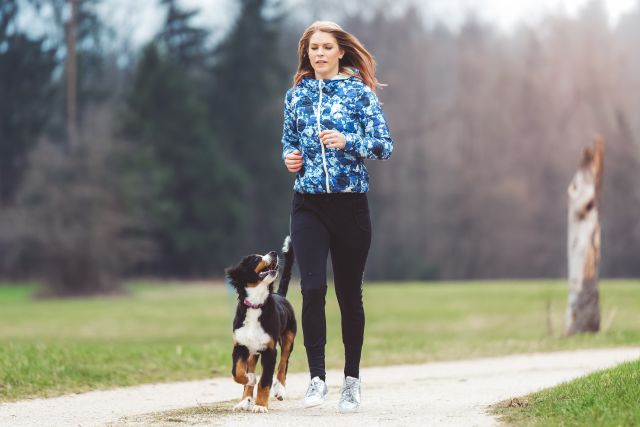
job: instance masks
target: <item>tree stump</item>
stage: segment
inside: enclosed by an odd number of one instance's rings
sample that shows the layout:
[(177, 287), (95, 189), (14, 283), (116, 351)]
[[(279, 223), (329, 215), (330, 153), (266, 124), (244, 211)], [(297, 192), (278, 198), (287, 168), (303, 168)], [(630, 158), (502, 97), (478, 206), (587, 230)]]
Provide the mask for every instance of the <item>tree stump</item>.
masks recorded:
[(601, 138), (596, 137), (592, 146), (584, 150), (581, 163), (568, 188), (568, 255), (569, 293), (566, 317), (566, 334), (570, 335), (582, 332), (598, 332), (600, 327), (600, 313), (598, 283), (598, 271), (600, 256), (600, 229), (599, 212), (601, 196), (603, 164), (603, 142)]

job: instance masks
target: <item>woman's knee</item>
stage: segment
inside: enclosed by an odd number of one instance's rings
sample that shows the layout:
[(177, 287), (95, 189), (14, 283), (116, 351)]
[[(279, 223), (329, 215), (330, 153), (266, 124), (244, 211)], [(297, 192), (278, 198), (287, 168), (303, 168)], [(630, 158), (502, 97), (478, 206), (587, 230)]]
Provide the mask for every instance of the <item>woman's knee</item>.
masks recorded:
[(326, 294), (327, 283), (326, 272), (321, 269), (322, 266), (309, 266), (312, 268), (305, 269), (301, 265), (300, 269), (301, 281), (301, 288), (303, 295), (307, 292), (312, 292), (324, 291)]
[(327, 289), (326, 283), (324, 284), (316, 284), (314, 287), (307, 283), (307, 286), (302, 286), (301, 290), (303, 298), (303, 301), (311, 300), (315, 301), (318, 300), (322, 300), (326, 297)]

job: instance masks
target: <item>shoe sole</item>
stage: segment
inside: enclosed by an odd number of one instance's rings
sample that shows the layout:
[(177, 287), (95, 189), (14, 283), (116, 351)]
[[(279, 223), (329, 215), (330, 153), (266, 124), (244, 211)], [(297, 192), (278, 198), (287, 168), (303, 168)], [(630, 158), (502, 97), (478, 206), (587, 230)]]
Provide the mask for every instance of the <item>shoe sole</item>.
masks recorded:
[(311, 403), (305, 402), (304, 403), (305, 408), (309, 408), (314, 407), (321, 405), (326, 402), (326, 397), (320, 401)]

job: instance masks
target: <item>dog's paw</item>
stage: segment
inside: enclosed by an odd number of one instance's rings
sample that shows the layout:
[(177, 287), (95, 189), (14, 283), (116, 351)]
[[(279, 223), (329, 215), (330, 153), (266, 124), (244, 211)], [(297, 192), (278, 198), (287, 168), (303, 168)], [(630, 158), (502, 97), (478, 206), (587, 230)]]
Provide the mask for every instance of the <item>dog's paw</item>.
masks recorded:
[(268, 413), (268, 410), (266, 406), (254, 405), (252, 409), (252, 412), (255, 413)]
[(257, 381), (256, 375), (253, 373), (248, 373), (247, 375), (248, 379), (247, 386), (252, 386), (256, 385)]
[(281, 401), (284, 399), (286, 393), (285, 392), (285, 386), (282, 384), (277, 380), (275, 380), (272, 386), (272, 395), (276, 398)]
[(254, 406), (252, 397), (247, 397), (234, 406), (233, 410), (236, 411), (251, 411)]

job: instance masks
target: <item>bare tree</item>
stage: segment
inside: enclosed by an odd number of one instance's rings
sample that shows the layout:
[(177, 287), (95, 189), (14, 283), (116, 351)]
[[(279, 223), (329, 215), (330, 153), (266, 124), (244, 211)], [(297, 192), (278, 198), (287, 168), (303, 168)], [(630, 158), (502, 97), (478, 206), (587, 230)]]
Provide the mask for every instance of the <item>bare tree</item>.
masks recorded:
[(46, 288), (40, 295), (58, 297), (122, 293), (121, 276), (127, 267), (134, 265), (149, 256), (152, 248), (144, 241), (127, 233), (132, 227), (131, 219), (126, 215), (112, 163), (115, 149), (111, 133), (112, 119), (108, 108), (87, 112), (85, 123), (79, 130), (79, 148), (70, 153), (58, 144), (45, 140), (41, 142), (31, 156), (30, 162), (32, 166), (18, 199), (18, 218), (23, 220), (14, 224), (23, 228), (18, 231), (22, 243), (32, 249), (34, 261), (32, 267), (35, 273), (42, 278)]
[(66, 64), (67, 98), (66, 96), (67, 114), (66, 126), (69, 146), (73, 150), (77, 148), (77, 135), (78, 131), (77, 116), (77, 66), (76, 43), (76, 35), (78, 4), (79, 0), (69, 0), (69, 20), (66, 24), (66, 43), (67, 47)]
[(598, 332), (600, 325), (600, 313), (598, 283), (598, 271), (600, 256), (600, 207), (603, 165), (603, 140), (597, 137), (592, 147), (585, 149), (579, 169), (574, 176), (568, 189), (569, 202), (568, 219), (569, 296), (566, 317), (566, 333), (569, 335), (582, 332)]

